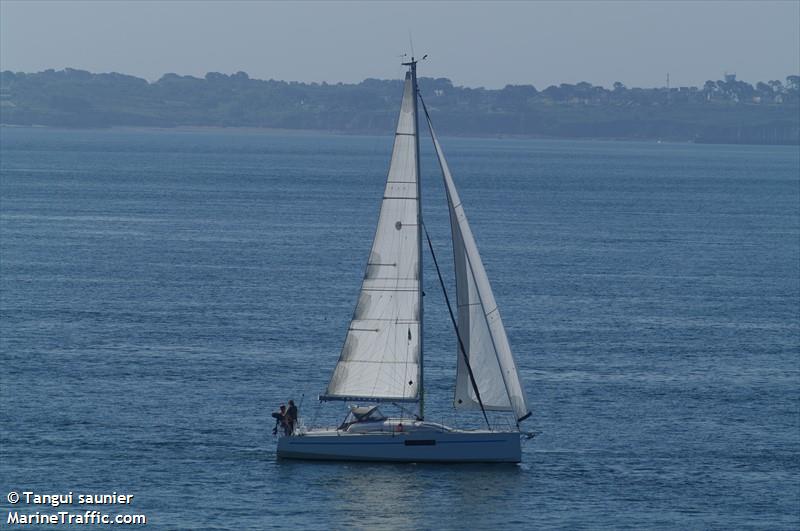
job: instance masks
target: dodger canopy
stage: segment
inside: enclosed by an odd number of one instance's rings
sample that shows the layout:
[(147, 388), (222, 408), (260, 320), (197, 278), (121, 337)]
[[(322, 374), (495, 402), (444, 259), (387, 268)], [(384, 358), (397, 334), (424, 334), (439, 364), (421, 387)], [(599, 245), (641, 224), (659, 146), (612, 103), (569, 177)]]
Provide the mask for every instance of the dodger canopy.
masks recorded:
[(351, 424), (369, 422), (381, 422), (387, 419), (381, 412), (376, 405), (371, 406), (351, 406), (350, 411), (339, 429), (344, 429)]

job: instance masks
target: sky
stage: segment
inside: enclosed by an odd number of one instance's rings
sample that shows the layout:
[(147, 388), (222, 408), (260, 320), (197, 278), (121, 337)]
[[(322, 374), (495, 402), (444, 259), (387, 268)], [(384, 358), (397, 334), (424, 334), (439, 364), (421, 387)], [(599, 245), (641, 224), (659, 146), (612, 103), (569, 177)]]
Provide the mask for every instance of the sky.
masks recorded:
[(0, 0), (0, 70), (31, 72), (69, 67), (97, 72), (122, 72), (155, 81), (165, 73), (200, 76), (210, 71), (229, 73), (244, 71), (254, 78), (312, 82), (358, 82), (366, 78), (396, 78), (402, 76), (401, 54), (411, 52), (410, 35), (416, 55), (429, 54), (429, 59), (418, 68), (421, 76), (448, 77), (457, 85), (499, 88), (509, 84), (532, 84), (541, 90), (552, 84), (586, 81), (610, 87), (617, 80), (628, 86), (663, 86), (669, 72), (671, 86), (701, 86), (708, 79), (721, 79), (726, 71), (750, 82), (783, 78), (800, 73), (800, 0), (774, 1), (690, 1), (432, 2), (396, 2), (136, 1), (72, 1)]

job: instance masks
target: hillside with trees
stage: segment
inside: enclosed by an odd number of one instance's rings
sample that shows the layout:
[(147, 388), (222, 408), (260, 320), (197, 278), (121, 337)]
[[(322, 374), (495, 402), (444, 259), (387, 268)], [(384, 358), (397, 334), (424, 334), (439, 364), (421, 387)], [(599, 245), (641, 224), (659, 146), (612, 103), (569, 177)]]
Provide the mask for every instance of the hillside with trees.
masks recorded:
[[(442, 134), (480, 136), (512, 135), (559, 138), (643, 139), (722, 143), (779, 144), (800, 144), (800, 76), (792, 75), (782, 80), (761, 81), (753, 85), (728, 76), (723, 80), (705, 82), (704, 87), (629, 88), (619, 81), (609, 88), (585, 83), (552, 85), (540, 91), (530, 85), (509, 85), (497, 90), (456, 86), (447, 78), (420, 78), (420, 90)], [(202, 126), (307, 129), (355, 133), (386, 133), (393, 130), (403, 81), (367, 79), (357, 84), (306, 83), (251, 79), (244, 71), (231, 75), (210, 72), (203, 78), (166, 74), (154, 83), (133, 76), (115, 73), (98, 74), (72, 69), (34, 73), (1, 72), (0, 77), (0, 123), (7, 125), (40, 125), (66, 127), (148, 126), (153, 127)]]

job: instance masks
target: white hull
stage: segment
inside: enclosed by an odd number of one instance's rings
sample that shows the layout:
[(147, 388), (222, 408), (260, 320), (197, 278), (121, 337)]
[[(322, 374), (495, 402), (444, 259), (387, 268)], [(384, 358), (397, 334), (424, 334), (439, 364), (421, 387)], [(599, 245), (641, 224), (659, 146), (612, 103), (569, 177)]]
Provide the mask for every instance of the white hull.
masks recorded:
[(463, 463), (497, 462), (516, 463), (521, 461), (521, 445), (519, 432), (471, 431), (450, 430), (446, 431), (427, 431), (353, 433), (337, 430), (312, 430), (302, 434), (281, 437), (278, 442), (277, 457), (287, 459), (350, 461)]

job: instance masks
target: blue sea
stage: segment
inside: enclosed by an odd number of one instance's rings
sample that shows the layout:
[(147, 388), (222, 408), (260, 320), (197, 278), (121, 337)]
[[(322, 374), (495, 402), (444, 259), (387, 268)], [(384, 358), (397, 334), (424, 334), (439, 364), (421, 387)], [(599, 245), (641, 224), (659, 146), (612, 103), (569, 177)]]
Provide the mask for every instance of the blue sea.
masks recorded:
[[(336, 362), (356, 298), (377, 217), (393, 138), (232, 130), (135, 130), (73, 131), (39, 128), (1, 128), (0, 133), (0, 352), (0, 489), (3, 526), (9, 512), (85, 511), (78, 504), (56, 508), (8, 502), (7, 492), (134, 494), (131, 505), (94, 507), (110, 513), (144, 514), (151, 529), (800, 529), (800, 152), (797, 147), (743, 146), (621, 142), (443, 138), (445, 149), (496, 295), (534, 413), (522, 427), (538, 434), (523, 445), (523, 464), (498, 466), (316, 463), (276, 461), (270, 414), (280, 402), (295, 398), (307, 423), (334, 424), (344, 416), (344, 404), (316, 402)], [(457, 347), (429, 255), (425, 255), (427, 418), (466, 426), (481, 419), (451, 409)], [(427, 141), (422, 152), (424, 216), (449, 286), (453, 286), (447, 212), (440, 175)]]

